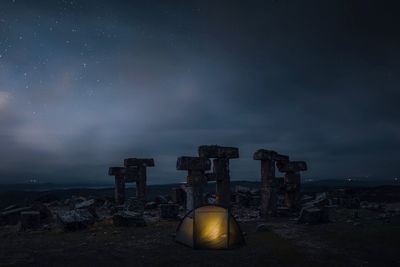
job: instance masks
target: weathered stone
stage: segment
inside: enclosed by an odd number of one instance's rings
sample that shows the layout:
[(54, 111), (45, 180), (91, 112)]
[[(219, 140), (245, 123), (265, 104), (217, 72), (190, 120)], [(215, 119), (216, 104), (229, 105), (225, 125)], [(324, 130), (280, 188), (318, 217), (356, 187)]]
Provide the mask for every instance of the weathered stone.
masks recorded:
[(128, 198), (125, 204), (125, 210), (127, 211), (131, 211), (135, 212), (139, 214), (143, 214), (144, 210), (145, 202), (143, 199), (139, 199), (135, 197), (130, 197), (132, 198)]
[(78, 210), (73, 210), (58, 214), (58, 218), (65, 231), (74, 231), (87, 228), (88, 226), (93, 224), (95, 222), (95, 218), (93, 216), (88, 210), (82, 209), (76, 209)]
[(187, 185), (186, 185), (181, 188), (185, 191), (185, 207), (187, 211), (194, 209), (193, 192), (193, 188), (191, 186)]
[(31, 210), (31, 207), (20, 207), (22, 208), (11, 209), (0, 213), (0, 224), (5, 225), (13, 225), (17, 224), (20, 220), (20, 213), (24, 211), (28, 211)]
[(200, 157), (213, 158), (227, 158), (229, 159), (234, 158), (238, 158), (239, 156), (239, 152), (238, 148), (234, 147), (227, 147), (215, 145), (203, 145), (198, 147), (198, 153)]
[(307, 170), (307, 166), (306, 162), (302, 161), (292, 161), (288, 162), (284, 161), (278, 161), (277, 164), (278, 170), (281, 172), (294, 172), (305, 171)]
[(180, 170), (203, 171), (210, 170), (211, 166), (211, 162), (208, 158), (200, 157), (194, 157), (182, 156), (177, 159), (176, 170)]
[(50, 209), (45, 205), (41, 203), (37, 203), (36, 201), (31, 207), (32, 210), (40, 213), (40, 219), (41, 223), (50, 223), (53, 219), (53, 215)]
[(123, 167), (110, 167), (108, 173), (111, 176), (115, 176), (124, 175), (125, 173), (125, 168)]
[(113, 215), (113, 222), (114, 226), (116, 226), (121, 227), (119, 226), (128, 227), (134, 226), (141, 227), (146, 225), (146, 224), (144, 220), (143, 215), (135, 212), (129, 211), (121, 211)]
[(205, 175), (205, 170), (210, 170), (211, 163), (209, 159), (200, 157), (179, 157), (177, 160), (177, 164), (176, 166), (177, 170), (188, 170), (187, 183), (187, 187), (185, 188), (186, 194), (186, 201), (187, 207), (197, 208), (203, 205), (204, 201), (204, 197), (203, 193), (204, 191), (204, 187), (207, 183), (207, 178)]
[(275, 151), (271, 150), (259, 149), (253, 155), (253, 159), (256, 160), (263, 160), (284, 161), (288, 161), (289, 159), (289, 157), (288, 156), (279, 154)]
[(75, 208), (77, 209), (88, 208), (95, 205), (96, 200), (95, 199), (91, 199), (89, 200), (88, 200), (75, 204)]
[(200, 157), (213, 158), (213, 173), (207, 173), (206, 176), (208, 181), (216, 181), (216, 203), (222, 206), (229, 208), (231, 200), (230, 183), (229, 163), (229, 159), (235, 158), (239, 158), (239, 149), (234, 147), (227, 147), (215, 145), (203, 145), (198, 148), (198, 153)]
[(24, 211), (20, 213), (21, 219), (21, 230), (35, 230), (39, 229), (41, 225), (40, 216), (40, 212), (36, 211)]
[(160, 217), (164, 219), (176, 219), (179, 213), (179, 205), (175, 204), (160, 204), (159, 207), (160, 213)]

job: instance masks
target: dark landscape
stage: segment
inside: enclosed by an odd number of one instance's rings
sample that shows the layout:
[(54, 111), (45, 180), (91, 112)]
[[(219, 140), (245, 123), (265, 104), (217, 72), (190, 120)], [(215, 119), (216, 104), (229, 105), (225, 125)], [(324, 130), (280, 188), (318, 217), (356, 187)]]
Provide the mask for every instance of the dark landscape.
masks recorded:
[[(113, 264), (130, 265), (163, 266), (172, 262), (177, 266), (241, 266), (246, 265), (261, 266), (397, 266), (400, 262), (397, 245), (400, 241), (400, 186), (396, 185), (366, 186), (342, 186), (340, 179), (327, 184), (322, 182), (305, 183), (303, 187), (306, 196), (311, 197), (311, 201), (316, 198), (329, 206), (329, 221), (313, 224), (298, 224), (298, 213), (283, 213), (276, 217), (265, 220), (260, 219), (256, 203), (252, 204), (251, 199), (257, 196), (258, 182), (232, 182), (232, 191), (238, 194), (247, 194), (249, 202), (234, 203), (232, 211), (245, 235), (246, 245), (240, 249), (220, 251), (193, 250), (173, 241), (175, 232), (184, 211), (180, 211), (176, 219), (161, 219), (158, 205), (148, 205), (145, 211), (146, 227), (114, 227), (112, 220), (112, 205), (106, 202), (113, 202), (113, 188), (95, 189), (82, 188), (41, 191), (4, 191), (0, 193), (0, 201), (3, 213), (11, 199), (18, 204), (10, 209), (24, 207), (23, 200), (33, 205), (33, 209), (51, 210), (51, 219), (38, 230), (22, 231), (20, 224), (4, 224), (0, 227), (1, 243), (1, 266), (106, 266)], [(62, 225), (57, 219), (57, 211), (71, 209), (71, 199), (84, 202), (95, 200), (92, 204), (99, 216), (94, 223), (82, 230), (65, 232)], [(153, 185), (148, 188), (148, 204), (154, 202), (171, 201), (171, 189), (180, 185)], [(213, 185), (209, 184), (208, 191), (212, 200)], [(340, 204), (328, 204), (333, 201), (344, 202)], [(266, 230), (260, 230), (260, 225), (266, 225)], [(357, 203), (350, 204), (352, 199), (357, 199)], [(334, 197), (339, 192), (340, 198)]]
[(0, 0), (0, 267), (115, 266), (222, 266), (303, 266), (398, 267), (400, 263), (400, 1), (355, 0)]

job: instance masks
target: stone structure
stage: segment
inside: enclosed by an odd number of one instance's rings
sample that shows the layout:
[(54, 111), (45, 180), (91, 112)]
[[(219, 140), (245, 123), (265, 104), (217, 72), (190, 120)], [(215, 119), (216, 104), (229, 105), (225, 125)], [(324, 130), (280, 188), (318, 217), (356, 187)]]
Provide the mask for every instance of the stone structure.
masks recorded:
[(239, 157), (239, 152), (238, 148), (232, 147), (226, 147), (214, 145), (203, 145), (198, 148), (199, 157), (203, 157), (213, 159), (213, 173), (207, 173), (206, 176), (208, 181), (216, 181), (216, 203), (227, 208), (229, 208), (231, 200), (230, 184), (229, 161), (231, 159)]
[(280, 172), (284, 172), (285, 174), (284, 178), (285, 194), (285, 204), (288, 208), (293, 209), (298, 209), (300, 206), (300, 187), (301, 183), (300, 176), (300, 171), (307, 171), (307, 164), (303, 161), (281, 161), (277, 162), (277, 166)]
[(277, 193), (278, 189), (277, 182), (275, 178), (275, 165), (277, 161), (284, 162), (289, 161), (289, 156), (281, 155), (274, 151), (270, 150), (260, 149), (255, 152), (253, 156), (254, 160), (261, 160), (261, 186), (260, 191), (261, 197), (260, 212), (260, 216), (264, 218), (268, 216), (275, 216), (277, 208)]
[(186, 209), (189, 210), (199, 207), (204, 203), (203, 196), (204, 191), (204, 187), (207, 183), (207, 178), (205, 175), (205, 171), (210, 170), (211, 164), (210, 160), (206, 158), (202, 157), (192, 157), (182, 156), (177, 159), (176, 170), (184, 170), (188, 171), (187, 182), (185, 189), (186, 193)]
[(114, 191), (115, 201), (118, 204), (123, 204), (125, 200), (125, 168), (121, 167), (110, 167), (108, 172), (110, 176), (114, 176), (115, 178), (115, 187)]
[(136, 182), (136, 198), (144, 203), (146, 194), (147, 173), (146, 168), (154, 166), (154, 160), (152, 159), (126, 158), (124, 162), (125, 167), (109, 167), (109, 175), (114, 176), (115, 178), (115, 200), (117, 204), (123, 204), (125, 201), (125, 183), (130, 182)]

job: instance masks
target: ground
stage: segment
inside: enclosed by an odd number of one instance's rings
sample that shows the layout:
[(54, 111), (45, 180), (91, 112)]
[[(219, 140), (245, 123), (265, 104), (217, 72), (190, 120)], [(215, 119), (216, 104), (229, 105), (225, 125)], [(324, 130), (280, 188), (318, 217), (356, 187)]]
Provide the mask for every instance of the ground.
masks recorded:
[[(0, 229), (0, 266), (155, 266), (400, 266), (400, 254), (397, 247), (400, 242), (400, 222), (393, 220), (389, 221), (377, 220), (345, 221), (337, 219), (333, 215), (331, 223), (316, 225), (299, 225), (293, 219), (285, 218), (270, 219), (265, 222), (269, 230), (265, 232), (257, 232), (258, 221), (240, 222), (240, 226), (245, 233), (246, 245), (238, 249), (219, 251), (195, 250), (173, 242), (173, 236), (179, 221), (162, 221), (154, 222), (145, 227), (115, 228), (109, 220), (103, 221), (86, 230), (66, 233), (59, 229), (31, 232), (19, 232), (16, 227), (7, 226)], [(335, 215), (340, 218), (351, 217), (351, 210), (338, 210)], [(363, 218), (367, 215), (359, 214)]]

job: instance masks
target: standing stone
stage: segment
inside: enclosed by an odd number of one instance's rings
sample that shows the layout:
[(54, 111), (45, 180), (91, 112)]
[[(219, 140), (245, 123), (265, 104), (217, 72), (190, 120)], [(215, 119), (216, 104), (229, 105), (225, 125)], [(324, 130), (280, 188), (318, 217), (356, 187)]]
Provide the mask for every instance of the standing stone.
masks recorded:
[(284, 179), (285, 195), (285, 205), (290, 209), (297, 209), (300, 207), (301, 193), (300, 189), (301, 184), (300, 171), (304, 171), (307, 170), (307, 164), (302, 161), (283, 161), (277, 163), (278, 170), (285, 173)]
[(227, 208), (231, 207), (230, 206), (231, 200), (230, 179), (229, 160), (239, 157), (239, 152), (238, 148), (232, 147), (227, 147), (215, 145), (203, 145), (199, 147), (198, 152), (200, 157), (205, 157), (213, 160), (213, 173), (207, 173), (208, 181), (216, 181), (216, 203)]
[(261, 196), (260, 211), (260, 217), (265, 218), (268, 216), (276, 216), (277, 212), (277, 198), (278, 186), (277, 182), (275, 178), (275, 164), (277, 160), (285, 161), (289, 159), (288, 156), (281, 155), (274, 151), (270, 150), (260, 149), (255, 152), (253, 156), (254, 160), (261, 160), (261, 185), (260, 192)]
[(115, 202), (118, 204), (123, 204), (125, 200), (125, 177), (124, 179), (125, 172), (125, 168), (121, 167), (113, 167), (109, 168), (109, 175), (114, 176), (115, 178), (115, 191), (114, 189)]
[(187, 180), (187, 184), (191, 189), (191, 199), (187, 196), (187, 203), (188, 207), (198, 208), (204, 204), (204, 188), (207, 183), (207, 178), (205, 175), (205, 171), (210, 169), (211, 163), (209, 159), (202, 157), (188, 157), (184, 156), (177, 159), (176, 170), (187, 170), (188, 172)]

